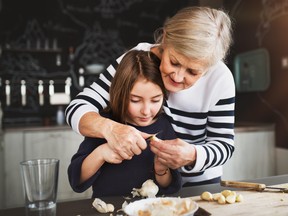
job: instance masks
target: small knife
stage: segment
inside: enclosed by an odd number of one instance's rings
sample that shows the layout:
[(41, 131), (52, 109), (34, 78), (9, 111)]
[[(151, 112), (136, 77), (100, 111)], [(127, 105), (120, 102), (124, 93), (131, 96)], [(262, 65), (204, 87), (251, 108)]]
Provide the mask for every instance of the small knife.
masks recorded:
[(246, 182), (232, 181), (223, 181), (222, 179), (221, 184), (221, 186), (230, 187), (239, 188), (243, 188), (250, 189), (258, 191), (262, 191), (266, 189), (270, 189), (277, 190), (287, 193), (288, 193), (288, 188), (275, 187), (271, 186), (266, 186), (265, 184), (257, 183)]
[(156, 136), (160, 133), (162, 132), (162, 130), (152, 135), (145, 139), (146, 141), (150, 141), (152, 138), (152, 137)]

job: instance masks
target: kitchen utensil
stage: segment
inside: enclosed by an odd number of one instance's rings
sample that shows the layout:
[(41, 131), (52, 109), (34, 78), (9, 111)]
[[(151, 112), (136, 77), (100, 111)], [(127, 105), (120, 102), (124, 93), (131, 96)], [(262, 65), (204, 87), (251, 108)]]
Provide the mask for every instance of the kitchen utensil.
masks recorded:
[(150, 141), (152, 138), (153, 137), (157, 135), (162, 132), (162, 131), (163, 130), (159, 131), (156, 133), (152, 135), (145, 139), (146, 141)]
[(247, 182), (231, 181), (223, 181), (222, 179), (221, 184), (221, 186), (229, 187), (240, 188), (252, 189), (253, 190), (262, 191), (266, 189), (270, 189), (277, 190), (287, 193), (288, 193), (288, 188), (277, 187), (269, 186), (264, 185), (266, 184), (256, 183)]

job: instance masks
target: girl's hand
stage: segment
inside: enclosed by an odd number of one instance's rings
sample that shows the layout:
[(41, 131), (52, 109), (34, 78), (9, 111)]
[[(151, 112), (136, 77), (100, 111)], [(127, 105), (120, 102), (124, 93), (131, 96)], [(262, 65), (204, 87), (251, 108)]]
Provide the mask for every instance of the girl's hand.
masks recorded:
[(155, 155), (154, 160), (154, 171), (156, 174), (160, 174), (160, 175), (166, 172), (167, 172), (168, 168), (168, 167), (160, 162), (158, 157), (159, 156)]
[(116, 164), (120, 164), (123, 160), (121, 156), (113, 151), (108, 145), (107, 143), (105, 144), (103, 144), (98, 147), (99, 149), (97, 150), (101, 151), (101, 155), (102, 155), (104, 161), (109, 163)]

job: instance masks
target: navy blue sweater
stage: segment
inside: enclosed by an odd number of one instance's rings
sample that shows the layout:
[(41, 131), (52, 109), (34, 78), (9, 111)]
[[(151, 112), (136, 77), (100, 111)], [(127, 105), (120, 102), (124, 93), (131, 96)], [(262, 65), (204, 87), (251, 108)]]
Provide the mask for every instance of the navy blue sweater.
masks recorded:
[[(169, 194), (177, 192), (181, 187), (181, 176), (179, 172), (171, 169), (172, 179), (173, 179), (170, 185), (165, 188), (160, 187), (155, 180), (155, 175), (153, 171), (154, 165), (154, 154), (150, 149), (148, 141), (148, 146), (140, 155), (136, 155), (130, 160), (125, 160), (119, 164), (104, 163), (102, 167), (89, 179), (81, 184), (79, 184), (82, 162), (97, 146), (107, 142), (103, 139), (85, 137), (79, 148), (77, 153), (72, 158), (71, 163), (68, 168), (68, 175), (70, 184), (73, 190), (80, 193), (83, 192), (92, 186), (93, 190), (93, 194), (92, 197), (115, 196), (124, 196), (131, 195), (132, 188), (141, 188), (142, 184), (147, 180), (152, 178), (159, 188), (158, 195)], [(171, 125), (163, 113), (154, 124), (143, 127), (133, 126), (140, 131), (152, 134), (161, 131), (157, 136), (159, 138), (164, 140), (175, 139), (176, 136)]]

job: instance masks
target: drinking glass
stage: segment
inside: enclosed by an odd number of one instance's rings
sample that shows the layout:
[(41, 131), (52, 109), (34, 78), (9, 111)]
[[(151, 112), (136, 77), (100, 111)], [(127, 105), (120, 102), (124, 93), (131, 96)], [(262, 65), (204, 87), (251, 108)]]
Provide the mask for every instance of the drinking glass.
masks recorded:
[(56, 205), (58, 184), (59, 166), (59, 159), (48, 158), (46, 159), (36, 159), (24, 161), (20, 163), (22, 180), (23, 184), (25, 200), (26, 216), (56, 216)]

